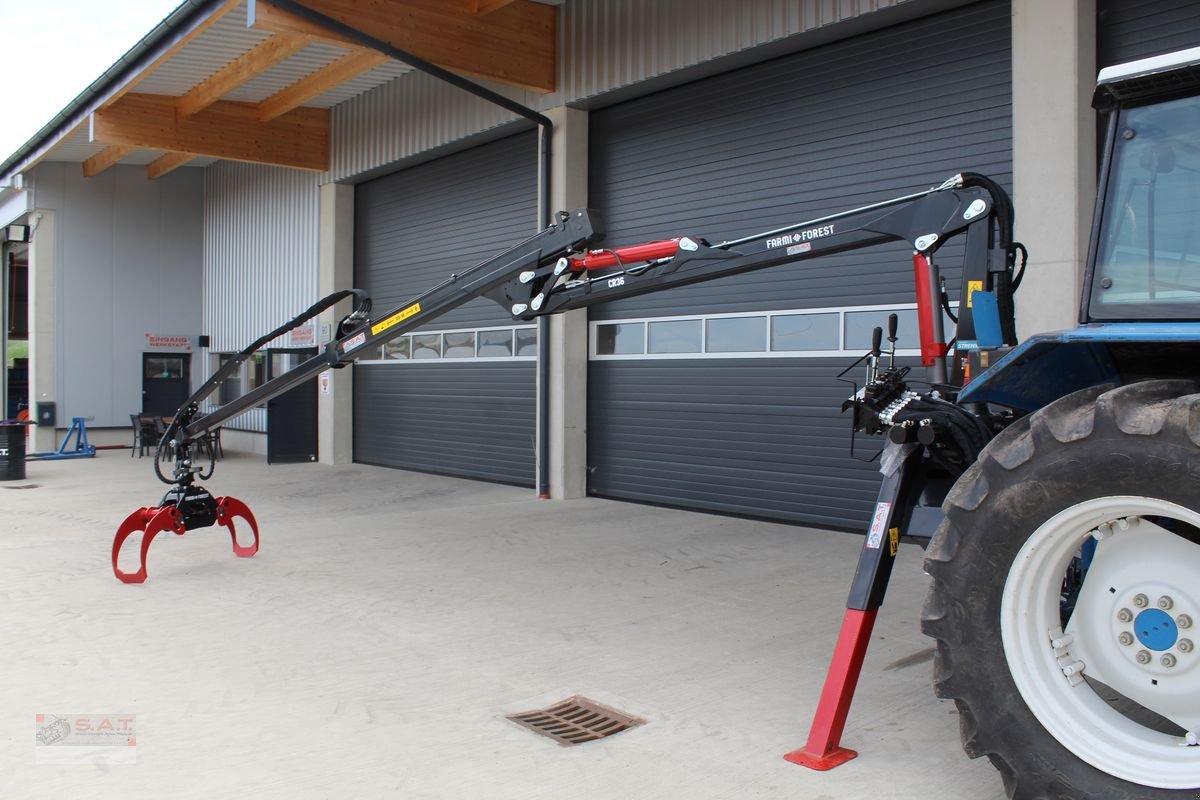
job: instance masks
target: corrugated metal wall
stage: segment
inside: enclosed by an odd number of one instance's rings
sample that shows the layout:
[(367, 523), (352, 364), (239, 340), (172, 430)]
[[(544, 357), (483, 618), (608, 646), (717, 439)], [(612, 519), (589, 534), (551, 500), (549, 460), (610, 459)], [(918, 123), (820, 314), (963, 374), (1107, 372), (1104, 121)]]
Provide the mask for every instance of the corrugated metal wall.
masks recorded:
[[(204, 169), (205, 214), (204, 219), (204, 275), (203, 332), (211, 336), (209, 353), (238, 352), (260, 336), (287, 321), (318, 300), (318, 273), (319, 175), (314, 172), (223, 161)], [(233, 419), (228, 427), (266, 432), (266, 409), (254, 408)], [(206, 378), (214, 365), (198, 363), (195, 368)], [(280, 338), (270, 345), (286, 348), (286, 339)]]
[[(211, 352), (237, 352), (267, 331), (293, 317), (318, 299), (318, 175), (306, 171), (222, 161), (205, 169), (204, 301), (203, 316), (204, 332), (211, 336)], [(274, 346), (287, 346), (282, 340)]]
[[(1010, 4), (1003, 0), (977, 4), (683, 86), (591, 114), (590, 204), (601, 212), (613, 245), (692, 234), (716, 240), (739, 237), (936, 185), (960, 170), (978, 171), (1011, 185)], [(823, 527), (861, 527), (878, 490), (878, 469), (849, 456), (849, 421), (838, 412), (852, 389), (835, 378), (853, 359), (780, 357), (592, 360), (589, 365), (588, 442), (589, 491), (606, 496), (788, 520)], [(913, 299), (911, 246), (883, 246), (610, 303), (592, 310), (594, 319), (911, 303)], [(960, 245), (950, 244), (938, 257), (953, 291), (957, 289)]]
[[(571, 0), (559, 7), (561, 55), (557, 92), (546, 95), (496, 85), (490, 87), (538, 111), (557, 107), (747, 50), (914, 2), (910, 0), (744, 0), (735, 4), (722, 0)], [(430, 77), (413, 73), (335, 107), (332, 119), (332, 166), (328, 179), (338, 181), (516, 120), (516, 116)]]
[(562, 59), (558, 99), (552, 106), (600, 94), (747, 49), (852, 20), (905, 3), (911, 0), (754, 0), (654, 0), (570, 0), (560, 8)]

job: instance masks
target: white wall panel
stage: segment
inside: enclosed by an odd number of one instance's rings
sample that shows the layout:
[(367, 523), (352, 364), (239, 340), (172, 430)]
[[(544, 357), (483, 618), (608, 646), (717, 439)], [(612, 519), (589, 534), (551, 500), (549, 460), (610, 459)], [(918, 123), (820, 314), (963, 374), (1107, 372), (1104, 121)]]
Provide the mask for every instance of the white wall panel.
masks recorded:
[[(56, 213), (57, 347), (58, 424), (69, 425), (73, 416), (87, 417), (90, 427), (129, 426), (129, 414), (141, 410), (141, 367), (146, 333), (195, 337), (201, 332), (202, 236), (203, 195), (201, 175), (195, 170), (178, 170), (155, 181), (146, 180), (142, 167), (116, 166), (93, 178), (84, 179), (78, 164), (44, 163), (33, 172), (33, 208), (51, 210)], [(201, 366), (193, 362), (193, 380)]]

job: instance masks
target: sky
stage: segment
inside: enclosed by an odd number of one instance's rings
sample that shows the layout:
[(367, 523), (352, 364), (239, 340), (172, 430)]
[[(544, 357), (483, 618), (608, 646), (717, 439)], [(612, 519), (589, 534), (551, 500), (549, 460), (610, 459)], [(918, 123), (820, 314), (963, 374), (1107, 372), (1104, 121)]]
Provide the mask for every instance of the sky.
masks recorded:
[(0, 162), (5, 161), (80, 93), (180, 4), (182, 0), (117, 0), (113, 2), (98, 0), (0, 0), (0, 18), (3, 22), (4, 37), (0, 45), (0, 77), (4, 82), (6, 101), (0, 109)]

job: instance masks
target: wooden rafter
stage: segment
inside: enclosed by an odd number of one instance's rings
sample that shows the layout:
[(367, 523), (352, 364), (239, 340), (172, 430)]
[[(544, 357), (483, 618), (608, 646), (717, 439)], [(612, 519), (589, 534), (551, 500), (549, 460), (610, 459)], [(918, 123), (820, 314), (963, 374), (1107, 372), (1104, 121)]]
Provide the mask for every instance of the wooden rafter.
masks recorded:
[(192, 116), (244, 84), (300, 51), (314, 41), (312, 37), (285, 33), (272, 36), (214, 73), (178, 99), (177, 110), (181, 116)]
[(169, 60), (202, 33), (210, 28), (222, 18), (240, 5), (241, 0), (227, 0), (216, 9), (204, 20), (160, 55), (154, 62), (139, 71), (137, 75), (106, 101), (102, 107), (107, 107), (118, 101), (125, 94), (129, 92), (158, 68)]
[(164, 155), (147, 165), (146, 170), (147, 179), (156, 179), (181, 166), (196, 157), (190, 154), (172, 152)]
[(121, 160), (132, 152), (135, 148), (131, 146), (110, 145), (83, 162), (83, 177), (93, 177), (101, 173)]
[(259, 120), (265, 123), (287, 112), (353, 78), (387, 62), (389, 58), (373, 51), (360, 49), (352, 51), (260, 102), (257, 107)]
[[(139, 71), (135, 76), (104, 102), (102, 108), (107, 108), (118, 102), (121, 98), (187, 45), (240, 5), (241, 0), (227, 0), (188, 33), (177, 40), (152, 63)], [(136, 148), (130, 147), (117, 148), (109, 147), (84, 162), (83, 173), (85, 177), (94, 177), (117, 163)]]
[[(522, 0), (502, 4), (484, 15), (466, 11), (460, 3), (428, 0), (305, 0), (306, 6), (333, 19), (367, 32), (399, 49), (449, 69), (542, 92), (555, 90), (557, 9), (549, 5)], [(308, 35), (341, 44), (358, 45), (263, 0), (249, 0), (248, 24), (267, 30)]]
[(327, 109), (296, 108), (267, 123), (259, 122), (256, 104), (218, 101), (191, 117), (178, 117), (174, 97), (129, 93), (120, 102), (91, 115), (91, 141), (111, 145), (157, 149), (177, 153), (270, 164), (313, 170), (327, 170), (329, 159), (329, 113)]

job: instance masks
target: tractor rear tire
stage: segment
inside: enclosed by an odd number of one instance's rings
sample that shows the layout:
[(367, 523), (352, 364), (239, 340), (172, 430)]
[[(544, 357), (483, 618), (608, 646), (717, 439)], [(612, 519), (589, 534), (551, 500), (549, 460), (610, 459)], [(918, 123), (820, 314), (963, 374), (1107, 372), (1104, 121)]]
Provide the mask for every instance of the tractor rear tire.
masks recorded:
[[(945, 519), (927, 550), (925, 566), (933, 579), (922, 617), (922, 631), (937, 640), (934, 684), (938, 696), (956, 700), (964, 749), (971, 757), (988, 756), (1014, 800), (1179, 800), (1200, 798), (1200, 746), (1187, 746), (1199, 732), (1194, 709), (1185, 723), (1158, 691), (1178, 691), (1180, 697), (1200, 697), (1200, 633), (1200, 387), (1191, 381), (1155, 380), (1119, 387), (1095, 387), (1071, 394), (1014, 423), (992, 441), (954, 487), (944, 504)], [(1124, 621), (1141, 608), (1154, 608), (1169, 608), (1176, 640), (1143, 638), (1145, 629)], [(1090, 538), (1099, 542), (1073, 609), (1063, 611), (1064, 576), (1081, 565), (1080, 546)], [(1124, 675), (1134, 689), (1116, 693), (1095, 675)], [(1091, 636), (1076, 632), (1074, 644), (1054, 627), (1094, 622)], [(1126, 549), (1106, 566), (1122, 571), (1120, 580), (1105, 570), (1108, 537)]]

